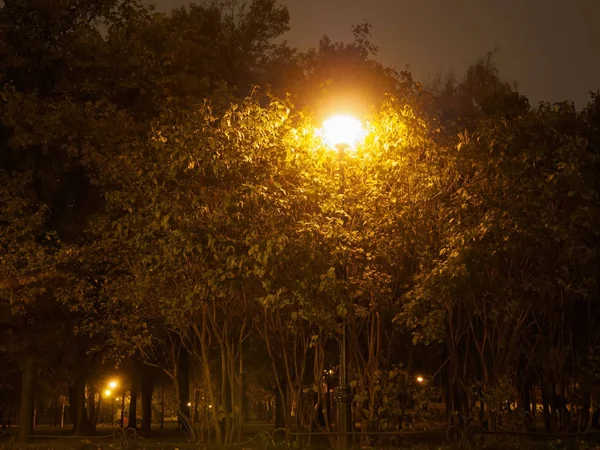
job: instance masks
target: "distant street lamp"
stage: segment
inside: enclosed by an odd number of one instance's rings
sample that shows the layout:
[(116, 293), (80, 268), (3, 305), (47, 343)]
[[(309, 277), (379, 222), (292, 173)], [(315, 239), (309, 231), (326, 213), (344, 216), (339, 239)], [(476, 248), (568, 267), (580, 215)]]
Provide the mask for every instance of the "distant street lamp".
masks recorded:
[(418, 376), (417, 375), (416, 380), (418, 383), (423, 383), (424, 379), (422, 376)]
[[(337, 150), (339, 159), (339, 168), (341, 181), (340, 190), (343, 199), (345, 188), (344, 159), (347, 151), (354, 148), (361, 136), (363, 130), (361, 122), (357, 119), (349, 115), (337, 115), (326, 120), (323, 125), (324, 137), (327, 144)], [(338, 450), (344, 450), (348, 448), (348, 434), (351, 430), (351, 413), (352, 391), (348, 381), (347, 324), (347, 317), (344, 317), (342, 323), (342, 334), (340, 342), (340, 365), (339, 386), (336, 391), (337, 413), (337, 425), (338, 437), (337, 442)], [(348, 277), (346, 264), (342, 263), (339, 275), (346, 282)], [(345, 227), (348, 218), (344, 215), (343, 222)], [(344, 301), (347, 305), (347, 293), (345, 293)]]
[[(118, 381), (114, 379), (110, 381), (109, 380), (108, 385), (110, 389), (106, 389), (104, 393), (106, 397), (111, 397), (113, 391), (117, 388), (119, 384)], [(114, 425), (115, 407), (115, 401), (119, 398), (115, 399), (113, 396), (111, 399), (111, 425)]]

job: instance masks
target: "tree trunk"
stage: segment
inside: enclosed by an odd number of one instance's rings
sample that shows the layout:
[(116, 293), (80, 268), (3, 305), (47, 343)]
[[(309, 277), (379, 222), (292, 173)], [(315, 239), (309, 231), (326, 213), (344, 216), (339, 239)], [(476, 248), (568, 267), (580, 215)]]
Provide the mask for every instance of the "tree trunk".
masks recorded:
[(36, 379), (36, 362), (34, 352), (30, 352), (24, 356), (22, 367), (22, 383), (18, 424), (18, 442), (26, 442), (33, 433), (33, 423), (34, 403)]
[(224, 441), (225, 445), (231, 444), (228, 439), (231, 427), (231, 410), (230, 405), (232, 392), (229, 383), (228, 369), (227, 365), (228, 361), (228, 354), (223, 339), (220, 343), (221, 367), (221, 407), (223, 412), (224, 418), (222, 421), (224, 425)]
[(587, 430), (589, 425), (591, 402), (591, 398), (590, 391), (586, 389), (584, 392), (582, 402), (582, 406), (579, 423), (578, 432), (582, 432)]
[(154, 388), (152, 380), (143, 380), (141, 388), (142, 414), (141, 434), (146, 437), (149, 437), (151, 433), (152, 407), (152, 403), (153, 389)]
[(564, 377), (561, 380), (560, 410), (561, 425), (561, 429), (563, 429), (568, 432), (572, 432), (572, 426), (570, 410), (568, 409), (566, 401), (566, 385)]
[(557, 401), (556, 386), (555, 382), (552, 382), (551, 387), (550, 397), (551, 413), (551, 417), (552, 431), (557, 433), (559, 425), (559, 410), (557, 407)]
[(69, 419), (73, 427), (73, 431), (75, 431), (77, 424), (78, 413), (77, 390), (77, 383), (72, 383), (69, 387)]
[(242, 442), (243, 412), (243, 343), (241, 335), (238, 346), (238, 354), (239, 356), (238, 367), (235, 366), (235, 351), (232, 360), (231, 374), (234, 393), (235, 400), (232, 404), (234, 419), (234, 424), (236, 435), (236, 442)]
[(527, 382), (524, 383), (522, 398), (523, 411), (526, 413), (531, 413), (531, 388), (530, 390), (531, 385)]
[[(275, 407), (275, 428), (285, 428), (286, 416), (286, 411), (284, 411), (284, 402), (281, 395), (281, 393), (278, 388), (275, 393), (276, 398)], [(285, 379), (281, 378), (281, 383), (282, 391), (286, 393)]]
[(188, 421), (191, 421), (190, 408), (188, 404), (190, 400), (189, 371), (189, 353), (186, 348), (182, 345), (180, 349), (178, 361), (178, 367), (177, 380), (179, 395), (179, 414), (183, 414), (186, 418), (179, 417), (179, 426), (187, 432)]
[(90, 430), (89, 421), (85, 406), (85, 381), (83, 378), (79, 378), (76, 383), (76, 405), (77, 415), (75, 429), (75, 436), (84, 436), (88, 434)]
[(52, 427), (56, 426), (57, 422), (57, 410), (56, 403), (54, 399), (52, 399), (50, 405), (48, 412), (49, 412), (49, 425)]
[(120, 427), (123, 428), (124, 428), (124, 419), (125, 409), (124, 411), (125, 405), (125, 401), (126, 391), (123, 391), (122, 397), (121, 400), (120, 422)]
[(534, 429), (535, 427), (535, 419), (537, 415), (537, 397), (535, 391), (535, 384), (532, 385), (531, 405), (531, 409), (532, 417), (534, 418), (533, 423), (534, 421)]
[(137, 429), (137, 404), (138, 382), (135, 372), (132, 377), (130, 396), (130, 406), (128, 424), (127, 428), (132, 428)]
[(164, 427), (164, 381), (161, 381), (161, 408), (160, 425), (160, 429), (163, 429)]
[(242, 397), (242, 424), (250, 420), (250, 403), (247, 395), (245, 395), (242, 390), (243, 399)]
[(196, 384), (193, 391), (194, 393), (194, 407), (192, 423), (198, 423), (199, 421), (200, 414), (199, 409), (199, 405), (201, 404), (200, 399), (200, 391)]
[(94, 384), (90, 384), (88, 392), (87, 405), (89, 425), (89, 433), (95, 430), (97, 419), (95, 398), (96, 396), (96, 387)]
[(207, 307), (205, 306), (202, 312), (202, 329), (201, 333), (196, 333), (199, 337), (201, 349), (202, 367), (204, 378), (204, 382), (207, 389), (210, 405), (212, 405), (211, 419), (210, 420), (215, 430), (216, 442), (217, 446), (222, 446), (222, 428), (219, 421), (216, 417), (218, 405), (217, 400), (212, 383), (211, 369), (207, 330), (209, 326)]
[(543, 412), (545, 429), (548, 433), (552, 432), (552, 421), (550, 411), (550, 397), (547, 386), (544, 383), (542, 386), (542, 392)]

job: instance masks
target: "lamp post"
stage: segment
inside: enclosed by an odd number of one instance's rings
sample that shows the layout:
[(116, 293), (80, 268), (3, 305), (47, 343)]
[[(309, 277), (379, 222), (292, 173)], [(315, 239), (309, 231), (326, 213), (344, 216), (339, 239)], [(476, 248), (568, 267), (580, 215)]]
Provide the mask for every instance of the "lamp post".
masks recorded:
[[(337, 444), (339, 450), (344, 450), (348, 448), (349, 434), (351, 430), (351, 413), (352, 391), (348, 379), (348, 354), (347, 317), (343, 317), (342, 334), (340, 340), (340, 362), (339, 385), (336, 390), (337, 418), (336, 422), (338, 435)], [(325, 139), (330, 146), (336, 149), (338, 153), (340, 177), (340, 191), (343, 201), (345, 193), (345, 178), (344, 167), (346, 152), (351, 149), (358, 139), (362, 129), (361, 122), (352, 116), (340, 115), (329, 118), (323, 125)], [(345, 283), (347, 280), (347, 266), (344, 261), (339, 268), (338, 275)], [(344, 302), (348, 307), (346, 290), (344, 286)], [(344, 213), (343, 222), (345, 227), (347, 223), (347, 217)]]
[[(104, 397), (110, 400), (112, 405), (113, 403), (114, 405), (114, 399), (112, 396), (112, 392), (110, 389), (106, 389), (104, 392)], [(101, 414), (102, 422), (103, 424), (104, 422), (103, 417)]]
[(114, 380), (112, 380), (108, 382), (107, 387), (104, 392), (104, 397), (111, 400), (111, 425), (114, 425), (114, 413), (115, 401), (115, 397), (113, 394), (115, 390), (118, 386), (118, 381)]
[[(111, 425), (115, 426), (114, 425), (114, 420), (115, 410), (114, 412), (115, 406), (115, 397), (113, 396), (111, 400)], [(118, 387), (118, 381), (115, 380), (111, 380), (108, 384), (109, 388), (113, 391)]]

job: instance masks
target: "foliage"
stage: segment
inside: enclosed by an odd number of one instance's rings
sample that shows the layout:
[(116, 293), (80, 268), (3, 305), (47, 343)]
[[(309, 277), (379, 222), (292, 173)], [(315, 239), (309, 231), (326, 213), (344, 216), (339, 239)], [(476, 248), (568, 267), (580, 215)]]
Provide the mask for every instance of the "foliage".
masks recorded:
[[(572, 429), (573, 421), (563, 410), (579, 414), (578, 429), (586, 429), (598, 379), (598, 173), (600, 98), (597, 93), (581, 113), (570, 103), (530, 105), (513, 84), (501, 79), (489, 56), (472, 65), (461, 80), (451, 78), (429, 89), (379, 62), (368, 22), (353, 27), (354, 42), (337, 43), (324, 36), (317, 49), (301, 52), (275, 40), (289, 28), (288, 10), (273, 0), (200, 3), (162, 15), (137, 0), (55, 1), (6, 0), (0, 12), (0, 349), (12, 362), (0, 375), (13, 379), (16, 367), (22, 374), (23, 410), (34, 410), (27, 383), (43, 386), (62, 377), (69, 382), (85, 419), (85, 385), (95, 386), (93, 371), (103, 364), (139, 360), (161, 368), (171, 379), (180, 420), (193, 432), (193, 417), (187, 403), (189, 369), (213, 412), (209, 419), (220, 445), (241, 440), (245, 388), (275, 398), (286, 429), (332, 428), (328, 390), (337, 381), (338, 335), (345, 320), (351, 346), (349, 359), (356, 411), (381, 430), (406, 428), (409, 417), (419, 418), (431, 395), (441, 388), (449, 417), (477, 414), (492, 430), (526, 425), (505, 424), (504, 403), (509, 400), (523, 405), (518, 417), (526, 417), (534, 386), (540, 386), (547, 430)], [(367, 118), (365, 142), (353, 152), (332, 152), (318, 135), (320, 118), (333, 109), (349, 107)], [(430, 374), (426, 387), (414, 385), (415, 372)]]

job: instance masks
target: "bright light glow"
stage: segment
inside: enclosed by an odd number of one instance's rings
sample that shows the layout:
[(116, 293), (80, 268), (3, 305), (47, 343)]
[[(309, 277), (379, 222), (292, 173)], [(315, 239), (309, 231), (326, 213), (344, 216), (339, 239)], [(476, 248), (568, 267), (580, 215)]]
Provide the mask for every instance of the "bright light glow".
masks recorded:
[(188, 402), (187, 405), (189, 408), (191, 406), (191, 402)]
[(418, 383), (422, 383), (424, 380), (425, 379), (421, 376), (417, 376), (416, 380), (417, 380)]
[(113, 380), (108, 383), (108, 384), (111, 389), (115, 389), (118, 385), (118, 382), (114, 380)]
[(328, 145), (335, 147), (342, 145), (345, 146), (353, 147), (361, 136), (363, 130), (361, 121), (349, 115), (336, 115), (326, 120), (323, 124), (324, 138)]
[(112, 391), (107, 389), (107, 390), (104, 391), (105, 398), (106, 397), (110, 397), (112, 393)]
[(212, 405), (208, 405), (209, 410), (211, 407), (212, 409)]

